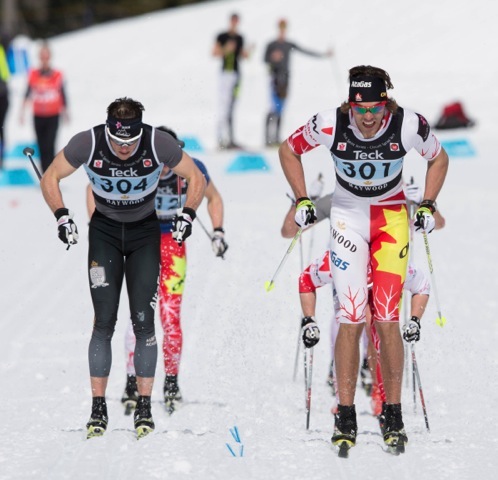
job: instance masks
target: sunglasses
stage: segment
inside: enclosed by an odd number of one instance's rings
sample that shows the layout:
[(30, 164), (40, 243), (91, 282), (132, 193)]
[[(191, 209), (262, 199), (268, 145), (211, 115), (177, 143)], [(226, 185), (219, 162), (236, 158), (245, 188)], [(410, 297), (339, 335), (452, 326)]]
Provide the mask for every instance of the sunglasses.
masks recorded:
[(142, 129), (141, 129), (139, 134), (136, 136), (132, 138), (125, 140), (119, 137), (117, 137), (111, 134), (109, 129), (110, 128), (106, 127), (106, 132), (109, 137), (116, 145), (120, 147), (125, 146), (132, 146), (137, 143), (140, 139), (142, 135)]
[(381, 102), (373, 106), (368, 107), (364, 107), (350, 101), (350, 105), (354, 112), (358, 113), (363, 115), (369, 112), (373, 114), (377, 114), (382, 112), (387, 103), (388, 102)]

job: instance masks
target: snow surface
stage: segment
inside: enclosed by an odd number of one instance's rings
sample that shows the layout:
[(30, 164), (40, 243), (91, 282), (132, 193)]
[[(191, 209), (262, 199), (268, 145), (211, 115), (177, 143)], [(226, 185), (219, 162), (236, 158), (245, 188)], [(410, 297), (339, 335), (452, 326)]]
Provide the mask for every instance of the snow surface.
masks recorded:
[[(131, 417), (124, 417), (120, 400), (125, 380), (123, 342), (127, 316), (125, 291), (114, 341), (114, 363), (108, 387), (109, 428), (104, 437), (86, 442), (84, 428), (91, 406), (86, 353), (92, 326), (92, 311), (86, 276), (86, 212), (84, 200), (85, 174), (81, 170), (62, 183), (63, 196), (79, 227), (82, 241), (67, 252), (57, 238), (55, 222), (36, 187), (0, 188), (2, 231), (0, 238), (1, 308), (0, 366), (2, 393), (0, 455), (0, 479), (130, 479), (135, 478), (274, 479), (445, 479), (496, 478), (498, 438), (498, 351), (496, 249), (498, 200), (495, 155), (497, 88), (495, 3), (485, 0), (472, 4), (463, 0), (421, 0), (412, 4), (390, 0), (363, 2), (272, 0), (236, 0), (175, 9), (91, 28), (53, 39), (54, 64), (65, 70), (72, 120), (60, 129), (59, 148), (75, 133), (103, 121), (108, 103), (124, 94), (143, 101), (147, 123), (170, 125), (182, 136), (195, 136), (206, 148), (200, 154), (225, 200), (228, 249), (225, 262), (213, 256), (208, 238), (198, 225), (189, 243), (189, 269), (183, 309), (184, 349), (180, 379), (186, 404), (170, 418), (161, 405), (162, 364), (158, 365), (153, 407), (157, 430), (143, 441), (135, 441)], [(291, 91), (282, 128), (288, 134), (318, 111), (335, 106), (347, 95), (347, 69), (358, 64), (375, 64), (388, 70), (396, 87), (392, 94), (402, 106), (415, 109), (434, 122), (444, 104), (462, 99), (477, 128), (440, 134), (441, 140), (468, 139), (478, 152), (471, 158), (452, 157), (448, 177), (438, 202), (448, 224), (445, 229), (429, 236), (441, 308), (448, 321), (444, 329), (436, 325), (436, 303), (431, 299), (416, 350), (432, 433), (427, 433), (419, 403), (415, 411), (408, 379), (403, 393), (404, 415), (409, 441), (406, 454), (396, 457), (384, 453), (379, 430), (362, 389), (357, 389), (359, 439), (348, 460), (338, 459), (330, 444), (333, 423), (330, 394), (325, 383), (329, 361), (330, 290), (320, 291), (318, 315), (323, 337), (315, 349), (311, 428), (306, 432), (302, 366), (296, 382), (292, 380), (299, 316), (296, 282), (300, 267), (299, 246), (293, 251), (270, 294), (264, 290), (290, 243), (278, 233), (288, 205), (286, 182), (280, 170), (276, 150), (261, 149), (267, 102), (267, 79), (262, 57), (265, 44), (276, 34), (276, 21), (282, 16), (289, 18), (289, 37), (304, 46), (324, 50), (332, 46), (336, 52), (335, 60), (319, 60), (294, 54)], [(214, 36), (226, 27), (232, 10), (242, 14), (240, 29), (255, 47), (254, 56), (243, 64), (243, 82), (236, 118), (236, 138), (243, 144), (260, 150), (270, 170), (235, 174), (225, 172), (235, 154), (214, 152), (218, 60), (210, 57)], [(12, 78), (12, 103), (7, 125), (8, 145), (34, 141), (32, 126), (17, 124), (25, 76)], [(335, 183), (329, 156), (320, 148), (303, 158), (308, 180), (323, 172), (328, 191)], [(311, 236), (313, 257), (327, 247), (327, 224), (304, 236), (303, 255), (307, 261)], [(409, 153), (404, 171), (422, 184), (426, 164)], [(244, 448), (243, 457), (234, 458), (226, 446), (238, 447), (230, 432), (237, 425)], [(426, 266), (422, 241), (416, 238), (416, 259)], [(198, 215), (209, 226), (205, 204)], [(26, 160), (8, 160), (9, 168)]]

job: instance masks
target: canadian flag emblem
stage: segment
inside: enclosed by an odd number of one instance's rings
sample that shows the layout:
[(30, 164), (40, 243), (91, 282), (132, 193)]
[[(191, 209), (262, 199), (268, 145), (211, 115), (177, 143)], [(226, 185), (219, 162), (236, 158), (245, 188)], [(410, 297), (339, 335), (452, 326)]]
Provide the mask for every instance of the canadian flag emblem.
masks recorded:
[(97, 168), (102, 168), (103, 164), (103, 161), (101, 160), (95, 160), (94, 163), (94, 167)]
[(347, 144), (344, 142), (339, 142), (337, 147), (339, 151), (344, 151), (346, 150)]
[(152, 160), (150, 159), (144, 159), (143, 162), (143, 166), (146, 167), (151, 167), (152, 165)]

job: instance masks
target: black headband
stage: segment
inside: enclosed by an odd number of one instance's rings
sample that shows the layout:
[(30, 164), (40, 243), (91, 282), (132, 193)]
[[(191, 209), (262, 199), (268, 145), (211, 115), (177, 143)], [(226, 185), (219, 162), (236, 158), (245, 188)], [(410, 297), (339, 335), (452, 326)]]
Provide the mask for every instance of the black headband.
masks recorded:
[(142, 118), (124, 119), (118, 119), (108, 114), (106, 124), (111, 134), (124, 139), (136, 137), (140, 134), (142, 127)]
[(350, 81), (349, 97), (348, 102), (379, 102), (387, 100), (387, 94), (385, 81), (381, 78), (377, 77), (362, 75), (364, 76), (355, 76)]

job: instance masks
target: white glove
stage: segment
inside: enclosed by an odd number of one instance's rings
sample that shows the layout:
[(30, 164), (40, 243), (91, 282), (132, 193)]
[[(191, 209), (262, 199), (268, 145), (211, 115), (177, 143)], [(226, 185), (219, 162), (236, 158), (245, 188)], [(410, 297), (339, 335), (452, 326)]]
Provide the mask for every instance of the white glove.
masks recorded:
[(224, 239), (224, 229), (220, 227), (214, 229), (212, 240), (212, 247), (215, 254), (218, 257), (224, 258), (224, 254), (228, 248), (228, 246)]
[(311, 200), (314, 201), (321, 197), (322, 195), (323, 190), (324, 186), (324, 183), (322, 179), (322, 175), (320, 174), (317, 179), (312, 182), (308, 189), (308, 193)]
[(405, 195), (406, 199), (418, 205), (422, 202), (423, 197), (423, 193), (419, 186), (417, 184), (413, 183), (405, 186)]
[(62, 242), (68, 245), (68, 247), (77, 243), (79, 236), (78, 231), (76, 225), (73, 220), (73, 213), (65, 208), (58, 208), (54, 213), (57, 220), (58, 228), (58, 236)]
[(317, 219), (315, 206), (311, 200), (307, 197), (302, 197), (296, 200), (296, 204), (295, 223), (301, 228), (308, 226), (316, 222)]
[(177, 214), (174, 221), (174, 228), (172, 234), (174, 240), (180, 245), (191, 235), (192, 231), (192, 224), (196, 216), (195, 210), (185, 207), (177, 210)]

